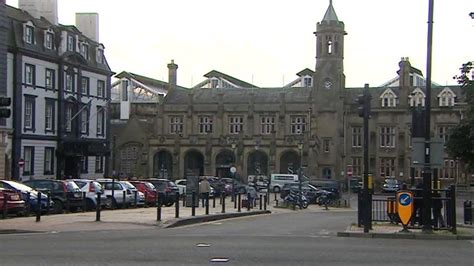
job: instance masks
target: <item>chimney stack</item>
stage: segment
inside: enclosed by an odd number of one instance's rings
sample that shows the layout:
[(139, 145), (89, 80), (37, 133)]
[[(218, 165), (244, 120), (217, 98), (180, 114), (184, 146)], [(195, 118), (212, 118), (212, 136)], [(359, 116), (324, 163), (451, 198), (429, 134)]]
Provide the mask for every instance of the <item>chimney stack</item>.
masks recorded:
[(170, 93), (176, 88), (177, 84), (177, 71), (178, 65), (174, 63), (174, 60), (171, 60), (171, 63), (167, 65), (168, 67), (169, 73), (168, 84), (169, 82), (168, 93)]
[(57, 0), (19, 0), (18, 4), (20, 9), (27, 11), (31, 15), (36, 18), (44, 17), (53, 24), (56, 25), (58, 24), (58, 9)]
[(76, 27), (86, 36), (96, 42), (99, 42), (99, 14), (97, 13), (76, 13)]

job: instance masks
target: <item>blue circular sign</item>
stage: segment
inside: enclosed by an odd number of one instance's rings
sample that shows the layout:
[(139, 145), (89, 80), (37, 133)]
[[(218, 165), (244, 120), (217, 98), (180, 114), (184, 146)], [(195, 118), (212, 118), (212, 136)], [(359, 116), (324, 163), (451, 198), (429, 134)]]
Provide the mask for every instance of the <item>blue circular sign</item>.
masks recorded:
[(412, 199), (411, 195), (407, 193), (402, 193), (404, 194), (400, 194), (399, 199), (399, 201), (400, 205), (405, 206), (410, 205), (412, 201)]

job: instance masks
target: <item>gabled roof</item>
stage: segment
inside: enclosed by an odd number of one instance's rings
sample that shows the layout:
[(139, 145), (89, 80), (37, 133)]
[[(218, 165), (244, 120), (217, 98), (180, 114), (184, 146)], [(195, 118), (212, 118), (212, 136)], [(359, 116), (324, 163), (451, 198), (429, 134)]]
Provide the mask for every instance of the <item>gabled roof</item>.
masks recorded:
[(223, 73), (215, 70), (213, 70), (204, 75), (204, 77), (208, 78), (208, 79), (204, 81), (193, 87), (194, 88), (199, 88), (208, 83), (210, 78), (215, 78), (222, 79), (231, 83), (238, 87), (243, 88), (258, 88), (258, 87), (254, 85), (238, 79), (229, 75)]
[[(145, 85), (156, 87), (161, 87), (168, 88), (169, 83), (162, 81), (154, 79), (126, 71), (123, 71), (118, 74), (114, 77), (121, 79), (121, 78), (125, 78), (134, 79)], [(188, 89), (183, 87), (177, 86), (178, 88), (183, 89)]]
[(297, 73), (297, 76), (301, 77), (304, 76), (313, 76), (315, 72), (309, 69), (310, 68), (306, 68), (301, 71)]
[(335, 11), (332, 4), (332, 0), (330, 0), (330, 2), (323, 19), (322, 21), (339, 21)]

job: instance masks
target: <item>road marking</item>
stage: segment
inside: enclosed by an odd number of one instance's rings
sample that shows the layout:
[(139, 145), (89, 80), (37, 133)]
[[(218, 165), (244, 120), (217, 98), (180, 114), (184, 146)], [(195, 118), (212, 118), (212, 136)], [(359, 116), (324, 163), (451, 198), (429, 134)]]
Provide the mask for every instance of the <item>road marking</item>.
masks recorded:
[(229, 259), (227, 258), (213, 258), (209, 261), (212, 262), (229, 262)]
[(470, 243), (473, 244), (474, 244), (474, 240), (471, 240)]
[(199, 243), (195, 246), (200, 247), (209, 247), (212, 245), (205, 243)]

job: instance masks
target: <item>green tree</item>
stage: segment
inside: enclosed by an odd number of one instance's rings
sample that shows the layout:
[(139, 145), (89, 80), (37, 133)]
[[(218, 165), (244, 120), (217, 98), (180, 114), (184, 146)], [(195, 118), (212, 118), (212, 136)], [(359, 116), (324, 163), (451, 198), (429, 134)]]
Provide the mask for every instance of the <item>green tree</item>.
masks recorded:
[(472, 72), (474, 68), (473, 62), (469, 62), (462, 65), (460, 75), (454, 77), (463, 90), (465, 97), (467, 106), (466, 107), (466, 111), (463, 119), (460, 124), (451, 131), (450, 138), (446, 144), (447, 150), (450, 156), (461, 159), (466, 165), (466, 169), (471, 173), (474, 169), (474, 82), (472, 78)]

